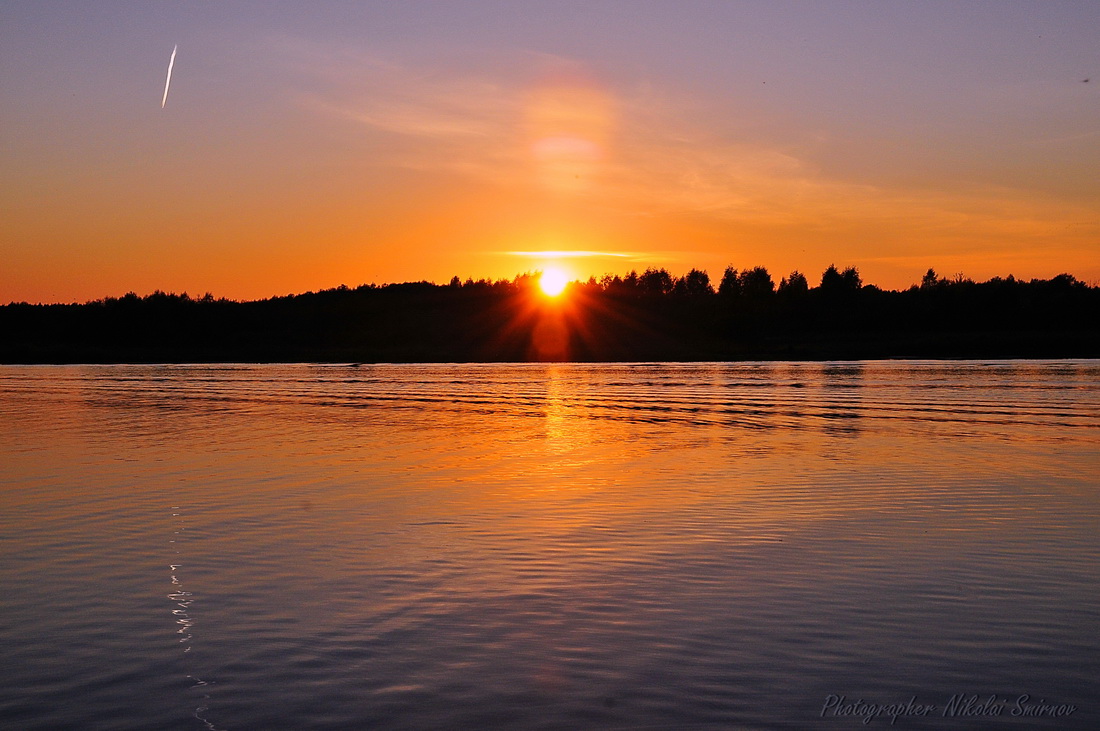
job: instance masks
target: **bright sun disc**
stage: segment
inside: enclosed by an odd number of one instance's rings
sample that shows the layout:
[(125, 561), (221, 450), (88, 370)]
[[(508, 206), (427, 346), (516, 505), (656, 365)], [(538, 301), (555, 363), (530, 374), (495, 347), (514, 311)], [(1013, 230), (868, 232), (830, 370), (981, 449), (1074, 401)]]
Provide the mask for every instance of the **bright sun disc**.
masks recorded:
[(560, 294), (565, 288), (568, 281), (566, 275), (559, 270), (550, 268), (544, 271), (541, 275), (539, 281), (539, 286), (546, 295), (554, 297)]

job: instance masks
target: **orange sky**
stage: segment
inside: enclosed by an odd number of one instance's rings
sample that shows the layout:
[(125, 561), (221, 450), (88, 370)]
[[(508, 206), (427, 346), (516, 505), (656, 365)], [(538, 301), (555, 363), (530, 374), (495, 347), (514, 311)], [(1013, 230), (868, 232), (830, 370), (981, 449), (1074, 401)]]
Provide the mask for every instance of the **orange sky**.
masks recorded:
[[(308, 22), (287, 8), (256, 21), (238, 10), (162, 12), (142, 7), (72, 21), (51, 7), (22, 7), (4, 27), (0, 51), (4, 140), (0, 187), (0, 301), (78, 301), (157, 289), (250, 299), (336, 286), (426, 279), (505, 278), (555, 263), (579, 278), (662, 265), (678, 275), (698, 266), (718, 278), (725, 266), (767, 266), (776, 280), (796, 268), (815, 281), (829, 264), (858, 267), (865, 281), (892, 288), (909, 286), (930, 266), (945, 275), (1047, 277), (1066, 271), (1088, 281), (1100, 280), (1100, 59), (1079, 26), (1100, 16), (1089, 4), (983, 17), (984, 10), (941, 18), (924, 10), (892, 7), (859, 13), (838, 2), (825, 17), (794, 18), (790, 5), (697, 3), (678, 15), (663, 7), (637, 9), (632, 35), (614, 32), (630, 4), (600, 6), (583, 19), (552, 8), (483, 12), (478, 2), (461, 11), (425, 4), (417, 17), (388, 5), (323, 3)], [(160, 108), (166, 64), (174, 43), (180, 47), (167, 104)]]

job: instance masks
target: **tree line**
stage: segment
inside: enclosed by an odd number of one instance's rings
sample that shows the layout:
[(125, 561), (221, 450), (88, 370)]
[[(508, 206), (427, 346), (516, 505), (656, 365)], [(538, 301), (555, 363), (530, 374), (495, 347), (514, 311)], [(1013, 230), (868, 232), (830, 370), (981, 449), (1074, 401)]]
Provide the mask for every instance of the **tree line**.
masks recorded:
[(497, 281), (453, 278), (447, 285), (421, 282), (337, 288), (250, 302), (158, 292), (142, 297), (133, 293), (80, 304), (35, 305), (16, 302), (0, 307), (0, 361), (10, 363), (63, 362), (251, 362), (278, 361), (391, 362), (576, 360), (589, 361), (660, 360), (839, 359), (903, 357), (1100, 357), (1100, 290), (1064, 273), (1047, 280), (1006, 277), (977, 282), (959, 275), (945, 279), (930, 268), (919, 283), (902, 290), (886, 290), (863, 282), (857, 268), (829, 266), (814, 284), (797, 270), (775, 281), (765, 267), (727, 268), (716, 284), (704, 270), (694, 269), (679, 277), (660, 267), (571, 283), (562, 297), (551, 300), (537, 294), (537, 272)]

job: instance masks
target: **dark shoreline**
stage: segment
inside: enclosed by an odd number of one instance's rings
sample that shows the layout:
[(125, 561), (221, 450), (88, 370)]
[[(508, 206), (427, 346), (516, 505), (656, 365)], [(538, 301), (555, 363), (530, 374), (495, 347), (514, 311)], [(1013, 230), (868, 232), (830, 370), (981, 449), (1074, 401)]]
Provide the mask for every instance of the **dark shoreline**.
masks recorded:
[(764, 269), (726, 276), (716, 292), (702, 273), (676, 280), (662, 270), (571, 285), (562, 299), (540, 296), (533, 276), (510, 281), (433, 284), (427, 282), (336, 289), (249, 302), (160, 293), (67, 305), (0, 305), (0, 364), (143, 363), (323, 363), (690, 362), (879, 360), (886, 359), (1059, 359), (1100, 357), (1100, 290), (1065, 274), (1050, 280), (995, 279), (984, 283), (936, 279), (932, 272), (919, 287), (895, 291), (824, 277), (820, 287), (792, 286), (786, 277), (777, 290)]

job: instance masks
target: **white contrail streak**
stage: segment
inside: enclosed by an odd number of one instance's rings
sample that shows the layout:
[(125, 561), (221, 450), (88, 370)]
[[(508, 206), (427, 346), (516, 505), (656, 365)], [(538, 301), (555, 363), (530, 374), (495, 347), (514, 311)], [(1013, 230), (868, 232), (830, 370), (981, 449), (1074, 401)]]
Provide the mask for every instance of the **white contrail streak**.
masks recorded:
[(176, 54), (178, 48), (178, 44), (174, 46), (170, 59), (167, 72), (167, 76), (162, 101), (162, 110), (165, 106), (169, 90), (173, 67)]

